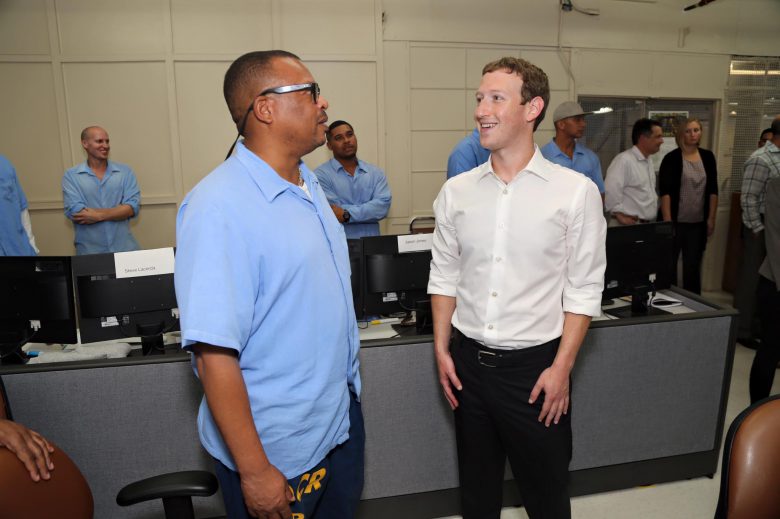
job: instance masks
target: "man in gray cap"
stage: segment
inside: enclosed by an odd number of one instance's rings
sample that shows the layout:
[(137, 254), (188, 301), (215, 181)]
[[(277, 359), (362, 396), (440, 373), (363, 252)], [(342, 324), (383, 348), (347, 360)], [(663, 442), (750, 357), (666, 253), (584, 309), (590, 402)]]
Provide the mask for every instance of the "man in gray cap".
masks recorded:
[(555, 137), (547, 144), (541, 148), (541, 152), (546, 159), (550, 161), (578, 172), (588, 177), (597, 185), (603, 201), (605, 189), (600, 161), (596, 154), (576, 141), (583, 136), (586, 126), (585, 116), (591, 113), (584, 111), (578, 103), (571, 101), (567, 101), (560, 104), (554, 111), (553, 118), (555, 129)]

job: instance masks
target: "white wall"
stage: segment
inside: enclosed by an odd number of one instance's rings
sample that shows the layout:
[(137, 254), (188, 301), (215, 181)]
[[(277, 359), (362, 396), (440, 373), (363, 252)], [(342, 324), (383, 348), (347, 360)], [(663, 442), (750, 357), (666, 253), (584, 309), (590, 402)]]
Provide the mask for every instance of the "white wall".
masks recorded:
[[(361, 158), (386, 168), (394, 198), (385, 231), (404, 232), (412, 215), (430, 213), (430, 203), (443, 182), (448, 151), (472, 126), (473, 95), (483, 63), (505, 54), (525, 57), (541, 66), (550, 76), (552, 89), (551, 110), (558, 102), (585, 94), (723, 99), (730, 54), (779, 55), (775, 42), (780, 11), (778, 0), (720, 0), (685, 14), (680, 8), (691, 0), (659, 0), (650, 3), (619, 0), (577, 0), (578, 7), (600, 9), (600, 17), (560, 12), (558, 0), (269, 0), (5, 0), (0, 3), (0, 109), (5, 122), (0, 129), (0, 151), (15, 164), (30, 203), (35, 233), (43, 254), (72, 254), (72, 230), (62, 214), (60, 181), (63, 170), (83, 160), (78, 133), (87, 124), (106, 126), (112, 141), (112, 159), (130, 164), (137, 172), (144, 202), (133, 229), (144, 248), (174, 244), (176, 207), (186, 192), (221, 160), (235, 133), (221, 94), (222, 75), (231, 61), (246, 51), (280, 47), (299, 54), (313, 72), (330, 104), (329, 117), (352, 121), (359, 137)], [(708, 248), (706, 279), (719, 280), (724, 246), (716, 241)], [(536, 134), (538, 144), (549, 140), (553, 129), (548, 119)], [(329, 156), (323, 147), (305, 159), (312, 168)], [(721, 141), (717, 147), (721, 155), (729, 146)]]

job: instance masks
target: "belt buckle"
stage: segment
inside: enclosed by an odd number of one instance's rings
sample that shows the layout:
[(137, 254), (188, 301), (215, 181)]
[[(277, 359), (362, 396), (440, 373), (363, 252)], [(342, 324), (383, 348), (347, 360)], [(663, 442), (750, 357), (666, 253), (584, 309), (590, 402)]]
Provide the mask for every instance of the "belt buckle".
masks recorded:
[(492, 352), (477, 349), (477, 359), (479, 364), (485, 367), (494, 368), (498, 365), (494, 363), (500, 356), (499, 354)]

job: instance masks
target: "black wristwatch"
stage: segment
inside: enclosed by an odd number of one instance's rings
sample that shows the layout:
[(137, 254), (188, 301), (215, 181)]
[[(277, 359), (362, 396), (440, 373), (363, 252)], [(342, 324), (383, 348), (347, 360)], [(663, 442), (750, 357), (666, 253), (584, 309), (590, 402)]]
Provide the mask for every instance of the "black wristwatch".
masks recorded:
[(346, 210), (343, 210), (343, 214), (342, 218), (344, 223), (348, 223), (349, 222), (351, 217), (350, 213)]

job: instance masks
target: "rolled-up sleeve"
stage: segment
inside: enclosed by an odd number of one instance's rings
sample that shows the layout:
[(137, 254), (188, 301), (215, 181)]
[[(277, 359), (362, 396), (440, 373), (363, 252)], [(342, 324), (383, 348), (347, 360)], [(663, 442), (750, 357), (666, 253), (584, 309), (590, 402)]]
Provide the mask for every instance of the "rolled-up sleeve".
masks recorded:
[(769, 174), (769, 167), (758, 157), (752, 156), (744, 163), (740, 202), (742, 209), (742, 220), (745, 226), (756, 233), (764, 229), (761, 219), (760, 209), (762, 200), (762, 196), (766, 188), (766, 184)]
[(452, 297), (456, 297), (457, 284), (460, 273), (460, 251), (457, 239), (457, 233), (450, 216), (451, 210), (448, 195), (447, 184), (445, 184), (433, 204), (434, 213), (436, 221), (432, 249), (432, 259), (428, 287), (428, 293), (434, 295), (442, 295)]
[(123, 187), (122, 204), (128, 205), (132, 208), (134, 213), (133, 217), (138, 216), (140, 208), (141, 196), (139, 187), (134, 172), (128, 168), (128, 173), (125, 177), (125, 181)]
[(388, 213), (392, 198), (390, 188), (384, 174), (380, 172), (375, 173), (376, 180), (370, 200), (362, 204), (343, 204), (342, 208), (348, 210), (354, 222), (365, 222), (370, 223), (379, 221), (386, 217)]
[(86, 204), (81, 194), (76, 178), (77, 172), (67, 171), (63, 177), (62, 184), (64, 211), (65, 215), (72, 220), (72, 216), (85, 208)]
[(603, 216), (601, 200), (597, 187), (592, 182), (588, 182), (573, 201), (566, 236), (567, 260), (562, 301), (563, 311), (595, 317), (601, 314), (601, 298), (603, 289), (606, 260), (605, 242), (606, 238), (606, 222)]

